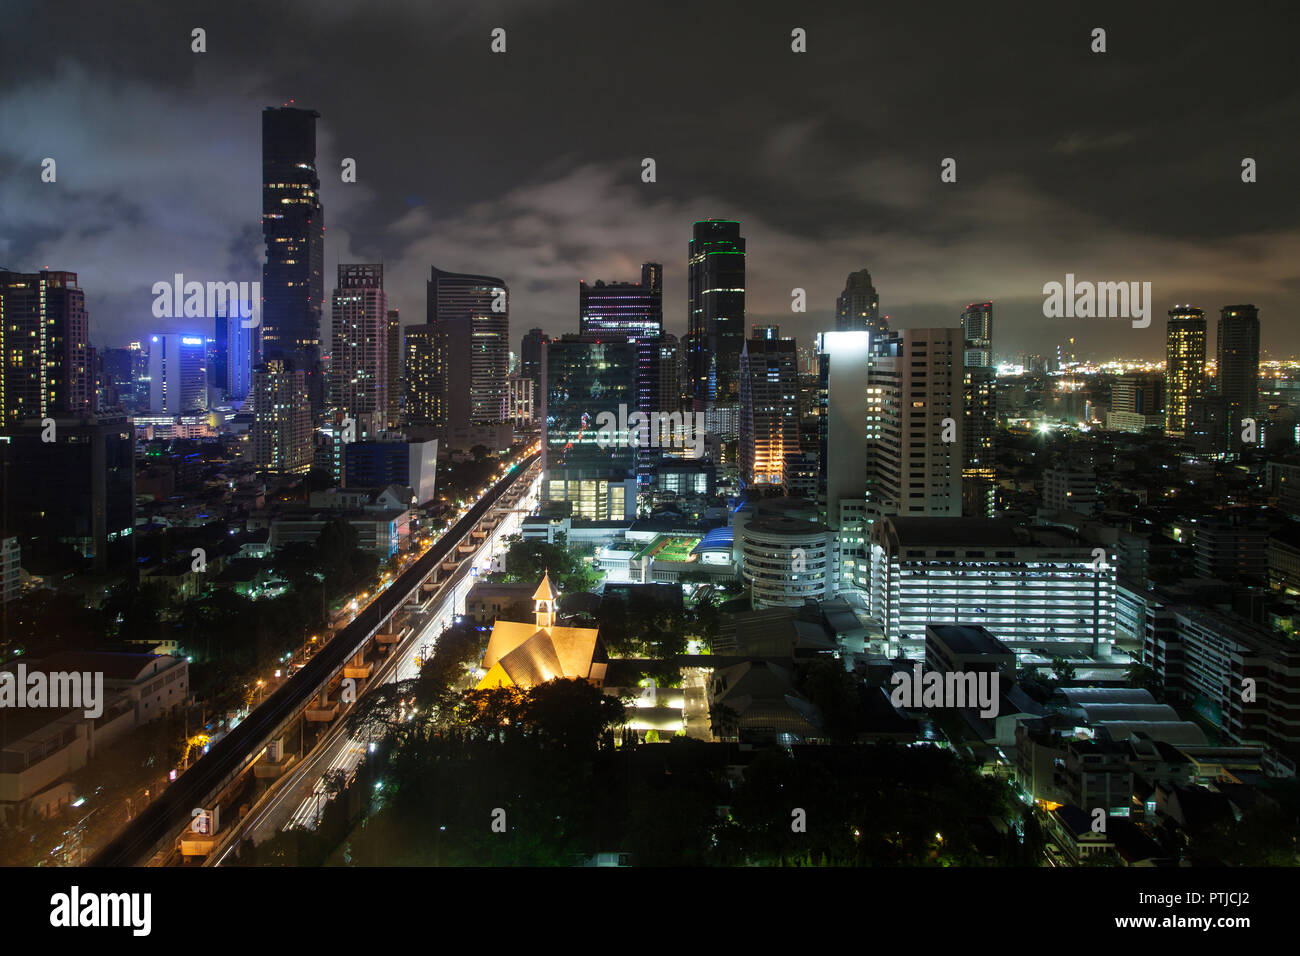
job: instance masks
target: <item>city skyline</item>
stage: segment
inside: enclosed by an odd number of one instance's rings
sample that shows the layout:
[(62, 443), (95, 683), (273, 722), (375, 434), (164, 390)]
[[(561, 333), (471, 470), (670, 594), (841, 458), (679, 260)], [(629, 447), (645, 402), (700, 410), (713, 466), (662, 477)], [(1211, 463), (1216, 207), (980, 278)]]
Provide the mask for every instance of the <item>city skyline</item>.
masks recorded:
[[(321, 67), (335, 48), (353, 48), (355, 5), (340, 2), (329, 15), (302, 23), (308, 41), (270, 67), (217, 37), (260, 33), (241, 11), (212, 13), (208, 53), (189, 52), (189, 23), (166, 9), (116, 46), (177, 47), (149, 70), (102, 85), (95, 78), (117, 60), (89, 37), (75, 43), (83, 59), (39, 58), (45, 38), (6, 52), (0, 121), (14, 133), (5, 148), (9, 164), (39, 182), (42, 158), (57, 159), (59, 178), (35, 191), (6, 176), (0, 203), (9, 213), (0, 241), (0, 264), (29, 273), (44, 267), (80, 273), (97, 347), (120, 345), (161, 329), (147, 327), (148, 285), (177, 271), (205, 279), (257, 279), (262, 269), (257, 151), (262, 110), (284, 103), (317, 112), (321, 204), (329, 211), (323, 275), (345, 262), (384, 262), (392, 304), (418, 316), (421, 280), (429, 266), (498, 275), (515, 290), (516, 323), (557, 335), (576, 330), (571, 290), (574, 278), (633, 275), (641, 261), (664, 262), (664, 328), (680, 337), (686, 332), (686, 234), (692, 221), (713, 217), (740, 220), (748, 243), (747, 324), (781, 324), (798, 339), (834, 327), (836, 299), (849, 273), (869, 268), (893, 328), (955, 324), (969, 301), (996, 301), (1003, 350), (1045, 352), (1074, 335), (1079, 355), (1155, 357), (1163, 350), (1160, 329), (1125, 329), (1121, 345), (1109, 320), (1041, 320), (1042, 285), (1071, 273), (1099, 281), (1152, 281), (1155, 315), (1188, 301), (1213, 314), (1228, 303), (1253, 302), (1261, 309), (1265, 356), (1293, 355), (1300, 345), (1289, 316), (1299, 238), (1284, 160), (1294, 107), (1273, 81), (1275, 36), (1234, 22), (1213, 38), (1258, 50), (1252, 77), (1182, 75), (1180, 95), (1201, 102), (1198, 151), (1162, 151), (1159, 170), (1132, 157), (1173, 132), (1126, 89), (1092, 87), (1085, 28), (1062, 22), (1046, 48), (1009, 12), (959, 13), (963, 29), (940, 32), (907, 88), (874, 88), (870, 122), (825, 102), (846, 74), (851, 48), (835, 36), (858, 28), (858, 13), (800, 15), (809, 37), (811, 71), (790, 64), (788, 14), (759, 10), (742, 26), (705, 17), (691, 42), (740, 42), (758, 50), (744, 88), (728, 92), (721, 65), (703, 68), (738, 135), (696, 150), (714, 114), (691, 106), (679, 122), (643, 129), (604, 92), (580, 81), (613, 54), (573, 42), (588, 28), (580, 10), (549, 21), (524, 8), (502, 14), (513, 39), (504, 55), (489, 51), (491, 21), (475, 10), (452, 26), (411, 6), (382, 14), (398, 38), (436, 36), (443, 70), (497, 71), (436, 126), (458, 148), (436, 149), (413, 118), (379, 121), (370, 110), (383, 91), (369, 77), (337, 77)], [(1043, 117), (1032, 133), (984, 116), (954, 117), (934, 105), (949, 76), (931, 56), (988, 35), (1038, 65), (1064, 56), (1076, 69), (1036, 90), (1022, 85), (1013, 66), (986, 66), (979, 85), (1011, 110)], [(1167, 58), (1212, 41), (1142, 11), (1110, 14), (1111, 58), (1122, 60), (1138, 88), (1161, 89)], [(556, 96), (581, 90), (613, 125), (609, 134), (549, 110), (538, 116), (518, 115), (506, 94), (521, 76), (537, 72), (536, 48), (562, 41), (571, 58), (546, 61), (538, 83)], [(643, 26), (624, 51), (637, 85), (667, 82), (650, 115), (680, 115), (690, 96), (664, 64), (680, 42), (666, 24)], [(384, 54), (398, 81), (428, 57), (405, 59), (399, 50)], [(879, 36), (897, 36), (904, 13), (870, 24)], [(511, 123), (479, 128), (467, 118), (485, 112), (509, 115)], [(1258, 183), (1241, 182), (1241, 157), (1259, 162)], [(940, 162), (957, 159), (957, 182), (940, 182)], [(807, 313), (789, 311), (794, 288), (807, 291)], [(341, 162), (357, 161), (356, 183), (342, 182)], [(655, 182), (642, 183), (642, 160), (656, 159)], [(59, 38), (77, 38), (87, 25), (73, 19)], [(889, 117), (884, 143), (861, 158)]]
[[(0, 47), (0, 661), (0, 863), (11, 866), (164, 868), (165, 891), (48, 894), (51, 928), (174, 920), (192, 894), (186, 868), (284, 874), (284, 867), (871, 867), (904, 881), (906, 871), (1088, 869), (1300, 866), (1300, 472), (1300, 202), (1289, 189), (1300, 138), (1289, 38), (1256, 10), (1005, 9), (718, 7), (609, 8), (592, 2), (300, 0), (119, 13), (85, 2), (14, 0)], [(1150, 926), (1102, 897), (1089, 905), (1101, 925)], [(289, 906), (273, 922), (325, 930), (339, 920)], [(1251, 70), (1202, 68), (1226, 48), (1249, 51)]]

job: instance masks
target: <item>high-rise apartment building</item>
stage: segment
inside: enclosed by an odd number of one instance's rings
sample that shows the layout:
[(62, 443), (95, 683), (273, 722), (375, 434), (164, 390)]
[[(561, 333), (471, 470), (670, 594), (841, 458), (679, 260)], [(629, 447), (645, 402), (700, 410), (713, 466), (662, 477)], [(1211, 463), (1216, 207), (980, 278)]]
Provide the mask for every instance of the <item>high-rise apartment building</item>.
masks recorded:
[(871, 481), (871, 510), (874, 515), (955, 516), (962, 514), (961, 483), (965, 417), (963, 407), (964, 336), (961, 328), (942, 327), (899, 330), (887, 334), (873, 354), (870, 375), (871, 416), (870, 443), (874, 466)]
[(1204, 311), (1188, 306), (1178, 306), (1168, 312), (1166, 343), (1165, 399), (1166, 403), (1166, 432), (1172, 437), (1183, 437), (1187, 430), (1188, 403), (1205, 396), (1205, 378), (1207, 325)]
[(253, 461), (259, 470), (275, 473), (305, 474), (310, 471), (313, 460), (312, 418), (308, 400), (306, 374), (301, 370), (291, 370), (280, 360), (271, 360), (254, 371), (252, 399), (254, 418), (252, 429)]
[(402, 369), (403, 341), (399, 310), (392, 309), (387, 312), (387, 414), (386, 428), (394, 429), (400, 426), (402, 387)]
[(336, 414), (356, 423), (356, 439), (373, 437), (386, 429), (388, 412), (388, 311), (381, 264), (339, 264), (337, 285), (332, 298), (332, 339), (330, 369), (330, 402)]
[(963, 311), (961, 320), (965, 346), (964, 366), (969, 367), (993, 367), (992, 337), (993, 333), (993, 303), (991, 302), (972, 303)]
[(963, 459), (962, 470), (964, 502), (963, 513), (969, 516), (990, 518), (994, 516), (996, 479), (996, 373), (992, 366), (968, 366), (963, 369)]
[(740, 224), (735, 221), (712, 219), (695, 222), (688, 257), (688, 330), (686, 344), (690, 396), (699, 410), (713, 404), (735, 406), (739, 401), (738, 379), (739, 359), (745, 336), (745, 240), (740, 234)]
[(83, 290), (79, 288), (76, 273), (44, 270), (30, 274), (0, 270), (0, 425), (7, 427), (30, 418), (40, 419), (57, 414), (86, 415), (92, 411), (93, 388), (88, 353), (89, 346), (88, 323)]
[(403, 419), (406, 424), (426, 428), (435, 428), (442, 424), (444, 399), (442, 391), (443, 379), (441, 358), (434, 326), (427, 324), (406, 326), (405, 330), (404, 393)]
[(324, 278), (324, 225), (316, 163), (316, 111), (286, 107), (265, 109), (262, 114), (263, 232), (266, 250), (262, 284), (263, 296), (260, 359), (285, 359), (293, 368), (304, 372), (314, 408), (318, 409), (325, 399), (325, 385), (320, 365)]
[(746, 485), (785, 485), (785, 456), (799, 452), (799, 388), (795, 339), (752, 338), (746, 342), (740, 357), (739, 372), (740, 419), (739, 430), (739, 453), (741, 476)]

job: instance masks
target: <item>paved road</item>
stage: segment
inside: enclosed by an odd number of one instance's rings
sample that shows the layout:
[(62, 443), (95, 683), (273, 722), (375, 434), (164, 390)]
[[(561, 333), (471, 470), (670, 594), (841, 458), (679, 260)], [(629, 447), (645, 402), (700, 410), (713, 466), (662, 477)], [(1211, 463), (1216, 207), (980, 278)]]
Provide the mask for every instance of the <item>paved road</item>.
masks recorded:
[[(239, 826), (239, 836), (206, 865), (219, 865), (230, 862), (240, 842), (251, 837), (258, 844), (280, 832), (297, 826), (313, 830), (328, 798), (322, 775), (337, 770), (350, 777), (366, 750), (367, 742), (348, 736), (342, 713), (304, 759), (295, 763)], [(411, 617), (411, 634), (399, 644), (395, 644), (377, 666), (366, 688), (392, 681), (414, 678), (419, 673), (414, 661), (422, 645), (431, 644), (456, 615), (464, 613), (466, 596), (475, 579), (468, 573), (459, 572), (437, 589)], [(485, 569), (494, 555), (504, 550), (503, 539), (517, 532), (522, 522), (522, 511), (509, 512), (475, 554), (472, 565)], [(536, 480), (517, 508), (530, 510), (541, 481)]]

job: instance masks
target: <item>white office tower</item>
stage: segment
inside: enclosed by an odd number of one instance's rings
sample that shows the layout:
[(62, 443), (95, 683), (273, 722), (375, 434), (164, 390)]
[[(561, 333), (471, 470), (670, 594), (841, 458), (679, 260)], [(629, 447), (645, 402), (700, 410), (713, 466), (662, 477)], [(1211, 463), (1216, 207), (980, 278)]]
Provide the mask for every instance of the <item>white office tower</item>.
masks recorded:
[(865, 541), (866, 533), (867, 441), (868, 419), (867, 392), (869, 381), (870, 335), (866, 330), (823, 332), (819, 350), (827, 357), (826, 456), (825, 466), (827, 523), (834, 533), (837, 546), (837, 566), (835, 579), (838, 586), (866, 588), (870, 583)]
[(206, 341), (200, 334), (167, 334), (151, 335), (149, 344), (150, 411), (155, 414), (172, 415), (207, 411)]
[(869, 449), (873, 468), (869, 511), (871, 518), (893, 514), (909, 516), (961, 516), (962, 508), (964, 338), (961, 327), (903, 329), (886, 334), (873, 355), (870, 379), (872, 405)]

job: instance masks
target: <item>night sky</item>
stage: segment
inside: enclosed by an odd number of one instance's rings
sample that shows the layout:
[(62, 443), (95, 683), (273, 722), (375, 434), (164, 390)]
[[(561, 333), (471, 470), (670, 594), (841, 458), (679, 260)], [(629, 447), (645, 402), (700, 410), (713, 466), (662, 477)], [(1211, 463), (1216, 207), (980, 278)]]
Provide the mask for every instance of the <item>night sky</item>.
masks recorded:
[[(0, 29), (0, 265), (29, 272), (46, 266), (80, 273), (95, 346), (121, 345), (170, 321), (153, 319), (151, 285), (178, 272), (196, 280), (261, 280), (260, 110), (289, 102), (319, 111), (318, 154), (326, 228), (326, 296), (338, 262), (384, 262), (389, 299), (407, 323), (422, 322), (428, 266), (502, 276), (511, 286), (511, 348), (535, 324), (554, 334), (577, 330), (577, 279), (636, 280), (643, 260), (665, 263), (665, 323), (678, 334), (686, 327), (685, 257), (693, 219), (738, 218), (748, 243), (748, 323), (777, 323), (800, 338), (829, 325), (847, 273), (866, 266), (895, 325), (955, 324), (968, 301), (996, 301), (995, 352), (1046, 351), (1075, 334), (1080, 357), (1162, 357), (1165, 311), (1187, 301), (1212, 314), (1229, 302), (1259, 305), (1265, 358), (1300, 353), (1299, 92), (1288, 4), (884, 4), (346, 0), (97, 4), (5, 0)], [(1045, 320), (1041, 286), (1070, 272), (1080, 279), (1152, 281), (1156, 318), (1144, 331), (1123, 320)], [(807, 289), (808, 314), (791, 315), (790, 289)], [(357, 159), (358, 183), (340, 182), (341, 158)], [(1108, 53), (1090, 53), (1092, 28), (1106, 28)], [(58, 182), (40, 182), (41, 158), (57, 159)], [(1241, 183), (1241, 159), (1258, 160), (1258, 183)], [(792, 28), (807, 29), (808, 53), (790, 52)], [(507, 53), (490, 53), (490, 31), (507, 29)], [(191, 53), (190, 30), (207, 29), (207, 53)], [(942, 158), (957, 159), (957, 183), (940, 182)], [(656, 159), (658, 182), (641, 183), (641, 158)]]

